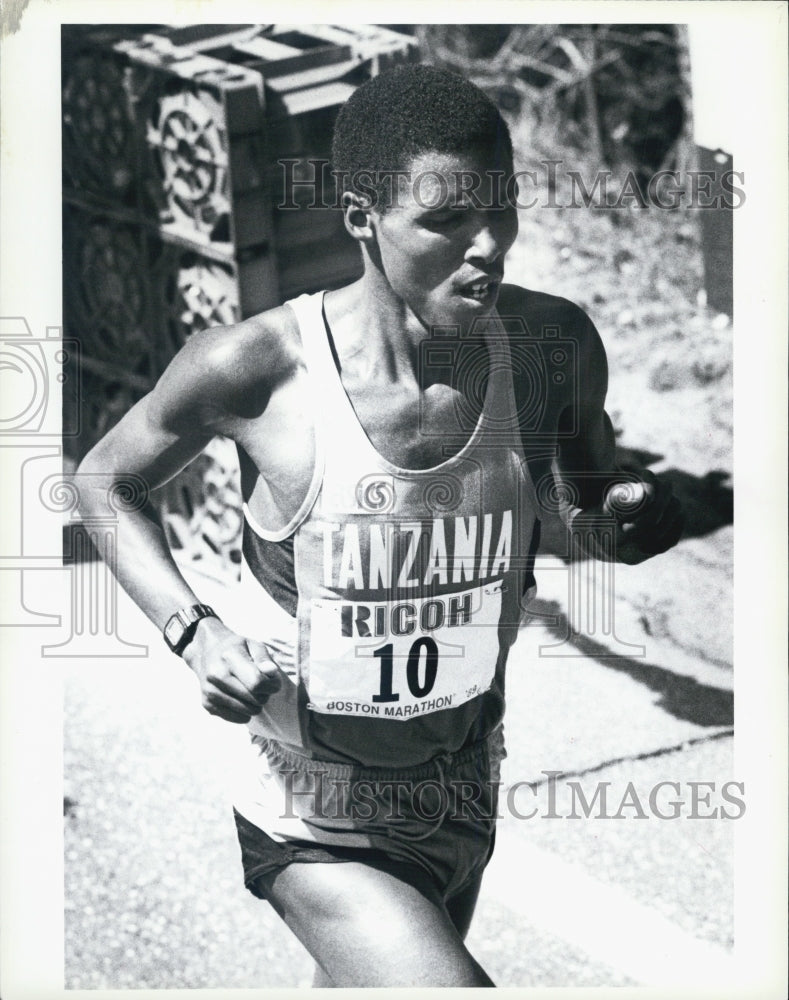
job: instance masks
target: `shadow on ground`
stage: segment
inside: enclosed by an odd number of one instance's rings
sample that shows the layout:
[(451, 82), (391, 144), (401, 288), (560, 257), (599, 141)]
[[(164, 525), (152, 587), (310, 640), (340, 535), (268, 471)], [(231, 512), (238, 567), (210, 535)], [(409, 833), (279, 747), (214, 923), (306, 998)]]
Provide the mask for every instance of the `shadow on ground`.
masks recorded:
[[(671, 484), (675, 494), (682, 502), (686, 518), (684, 538), (705, 536), (726, 525), (733, 523), (733, 489), (727, 485), (731, 475), (723, 470), (712, 470), (701, 476), (695, 476), (679, 469), (672, 468), (660, 473), (660, 478)], [(664, 456), (641, 450), (618, 447), (617, 452), (618, 461), (623, 464), (634, 462), (647, 467), (661, 460)]]
[(679, 674), (657, 664), (647, 662), (642, 659), (612, 653), (606, 645), (585, 634), (569, 634), (566, 617), (559, 603), (536, 598), (529, 607), (530, 613), (544, 624), (550, 634), (560, 640), (566, 640), (583, 655), (595, 660), (608, 669), (627, 674), (632, 679), (660, 695), (657, 705), (675, 718), (704, 727), (732, 726), (734, 719), (733, 692), (701, 683), (694, 678)]

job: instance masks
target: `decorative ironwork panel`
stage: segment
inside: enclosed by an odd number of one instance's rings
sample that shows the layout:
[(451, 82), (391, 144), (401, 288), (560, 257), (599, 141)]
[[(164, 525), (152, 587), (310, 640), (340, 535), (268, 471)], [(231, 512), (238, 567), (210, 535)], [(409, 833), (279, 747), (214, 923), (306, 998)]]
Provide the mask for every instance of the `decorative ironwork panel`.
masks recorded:
[(127, 382), (106, 377), (95, 373), (83, 365), (79, 382), (73, 382), (80, 394), (80, 436), (82, 448), (85, 452), (110, 430), (142, 395), (144, 390)]
[(167, 336), (164, 355), (173, 355), (194, 332), (218, 326), (231, 324), (240, 318), (240, 311), (236, 278), (231, 268), (221, 263), (200, 257), (187, 251), (176, 255), (168, 254), (166, 258), (169, 266), (161, 278), (160, 290), (163, 294), (163, 308), (166, 319)]
[[(328, 161), (336, 111), (358, 84), (394, 62), (416, 58), (414, 39), (375, 26), (197, 25), (180, 28), (142, 24), (138, 26), (64, 26), (62, 40), (62, 95), (64, 307), (65, 332), (82, 346), (82, 379), (79, 400), (82, 434), (66, 443), (78, 460), (151, 386), (192, 333), (240, 321), (301, 292), (343, 284), (361, 274), (361, 258), (335, 207), (310, 208), (336, 204), (334, 181), (328, 170), (314, 174), (314, 162)], [(235, 447), (228, 441), (218, 440), (155, 496), (171, 543), (179, 557), (220, 577), (236, 577), (240, 561), (241, 500)], [(290, 211), (283, 208), (289, 180), (280, 161), (291, 161), (291, 180), (314, 180), (312, 191), (302, 185)]]
[(150, 261), (146, 236), (139, 226), (119, 223), (113, 218), (66, 204), (63, 215), (64, 309), (67, 336), (79, 339), (85, 366), (95, 361), (116, 369), (121, 380), (130, 374), (152, 383), (157, 373), (155, 361), (155, 313), (151, 310)]
[(176, 557), (217, 578), (232, 579), (238, 576), (241, 559), (241, 539), (242, 515), (237, 454), (233, 442), (216, 437), (198, 458), (164, 488), (159, 495), (159, 509), (169, 543)]
[(212, 110), (193, 93), (186, 91), (179, 94), (163, 96), (156, 104), (156, 111), (147, 133), (148, 141), (154, 151), (165, 205), (159, 214), (163, 221), (183, 224), (197, 233), (213, 239), (223, 223), (227, 228), (230, 209), (228, 193), (228, 160), (224, 133)]
[(64, 60), (64, 76), (62, 98), (63, 132), (63, 164), (66, 182), (76, 190), (90, 192), (100, 197), (124, 201), (134, 197), (135, 163), (137, 153), (134, 114), (126, 84), (123, 67), (112, 52), (98, 51), (83, 51)]

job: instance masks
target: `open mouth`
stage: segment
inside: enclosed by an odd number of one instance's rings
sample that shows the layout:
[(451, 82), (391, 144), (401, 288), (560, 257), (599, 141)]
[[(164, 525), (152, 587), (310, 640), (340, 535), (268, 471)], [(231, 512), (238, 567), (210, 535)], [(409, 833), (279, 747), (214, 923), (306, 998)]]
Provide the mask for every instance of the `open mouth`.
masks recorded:
[(500, 279), (483, 279), (461, 287), (460, 292), (461, 296), (465, 298), (480, 302), (486, 302), (493, 298), (497, 292), (500, 284)]

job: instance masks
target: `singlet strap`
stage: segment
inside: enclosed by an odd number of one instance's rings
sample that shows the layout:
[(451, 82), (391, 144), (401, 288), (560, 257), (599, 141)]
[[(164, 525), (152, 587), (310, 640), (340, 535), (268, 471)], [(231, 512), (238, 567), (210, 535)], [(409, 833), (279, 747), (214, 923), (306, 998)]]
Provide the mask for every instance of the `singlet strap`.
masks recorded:
[(368, 464), (375, 464), (379, 458), (358, 418), (342, 382), (339, 359), (325, 318), (324, 305), (324, 291), (310, 295), (303, 295), (289, 303), (299, 322), (306, 359), (317, 400), (316, 409), (327, 448), (342, 441), (342, 448), (351, 448), (357, 455), (369, 455)]
[[(325, 440), (320, 421), (321, 409), (320, 404), (316, 400), (314, 428), (315, 458), (312, 477), (304, 499), (296, 512), (283, 527), (275, 530), (267, 529), (260, 525), (251, 512), (247, 504), (243, 503), (244, 516), (251, 529), (262, 539), (267, 542), (280, 542), (290, 537), (304, 521), (313, 507), (319, 493), (323, 478), (325, 463)], [(320, 379), (323, 362), (317, 342), (320, 338), (316, 334), (313, 313), (317, 299), (319, 314), (322, 307), (322, 292), (314, 295), (306, 294), (286, 303), (295, 313), (305, 354), (305, 359), (311, 380)]]
[(319, 387), (322, 396), (324, 387), (328, 387), (331, 383), (327, 376), (325, 363), (330, 354), (327, 347), (323, 321), (323, 291), (315, 293), (305, 293), (285, 303), (295, 314), (299, 329), (306, 363), (312, 383)]

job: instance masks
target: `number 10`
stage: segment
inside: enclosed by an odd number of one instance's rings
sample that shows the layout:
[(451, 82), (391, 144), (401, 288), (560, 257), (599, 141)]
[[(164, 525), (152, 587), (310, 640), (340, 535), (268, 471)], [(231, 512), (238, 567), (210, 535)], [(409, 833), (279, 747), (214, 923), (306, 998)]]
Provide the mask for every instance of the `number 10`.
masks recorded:
[[(421, 698), (429, 694), (435, 684), (438, 661), (438, 646), (432, 638), (424, 636), (414, 641), (409, 651), (406, 667), (406, 677), (409, 690), (414, 697)], [(374, 651), (374, 656), (380, 659), (380, 692), (372, 697), (372, 702), (393, 702), (399, 700), (400, 695), (392, 691), (393, 673), (393, 644), (389, 643)], [(421, 655), (423, 648), (426, 652), (424, 683), (420, 685), (419, 672)]]

